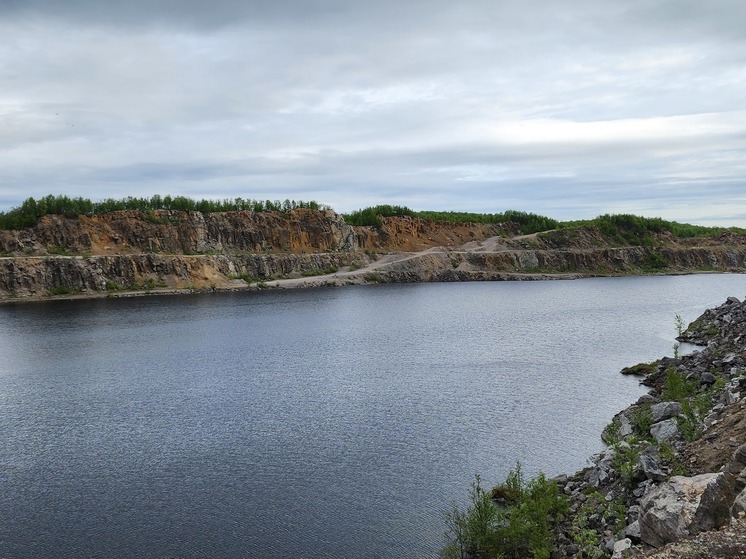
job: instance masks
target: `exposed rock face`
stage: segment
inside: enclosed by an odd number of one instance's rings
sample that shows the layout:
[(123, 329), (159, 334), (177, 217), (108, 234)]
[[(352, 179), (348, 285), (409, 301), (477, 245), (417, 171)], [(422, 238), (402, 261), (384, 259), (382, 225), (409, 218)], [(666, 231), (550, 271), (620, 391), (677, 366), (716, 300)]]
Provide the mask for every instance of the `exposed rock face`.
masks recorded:
[(659, 547), (667, 543), (679, 540), (691, 535), (727, 524), (730, 516), (729, 507), (718, 498), (722, 492), (723, 474), (709, 473), (692, 477), (674, 476), (645, 497), (641, 503), (640, 526), (641, 537), (643, 542), (654, 547)]
[[(513, 224), (440, 223), (407, 217), (382, 218), (381, 227), (351, 227), (335, 212), (300, 209), (287, 212), (229, 212), (208, 214), (162, 210), (146, 212), (126, 211), (72, 219), (53, 215), (44, 216), (36, 226), (20, 231), (0, 231), (0, 255), (16, 259), (0, 258), (0, 300), (12, 297), (37, 297), (60, 288), (76, 291), (99, 290), (106, 284), (138, 286), (142, 279), (171, 287), (216, 285), (225, 287), (235, 275), (246, 275), (259, 280), (275, 279), (353, 264), (355, 268), (366, 265), (377, 255), (371, 269), (335, 282), (441, 282), (549, 279), (637, 273), (648, 271), (685, 272), (697, 270), (737, 271), (746, 269), (746, 246), (738, 236), (703, 240), (699, 246), (661, 234), (656, 247), (612, 246), (598, 231), (586, 229), (552, 231), (533, 235), (518, 235)], [(292, 256), (324, 254), (329, 265), (316, 266), (312, 259)], [(703, 384), (715, 382), (716, 378), (705, 371), (699, 377)], [(103, 256), (120, 257), (113, 263), (98, 258)], [(29, 257), (49, 258), (48, 262), (33, 261)], [(75, 255), (84, 259), (58, 259)], [(723, 325), (736, 318), (725, 316)], [(190, 258), (197, 255), (206, 257), (200, 260)]]
[(284, 251), (296, 253), (315, 253), (357, 249), (357, 238), (353, 228), (334, 212), (299, 209), (286, 212), (256, 212), (246, 211), (203, 214), (199, 212), (182, 212), (163, 210), (148, 212), (124, 211), (74, 219), (53, 215), (44, 216), (36, 226), (22, 231), (0, 231), (0, 252), (22, 255), (46, 255), (52, 249), (61, 249), (74, 254), (106, 254), (149, 253), (184, 254)]
[[(334, 269), (353, 263), (364, 265), (367, 261), (365, 255), (354, 253), (325, 253), (321, 254), (290, 254), (266, 255), (248, 254), (236, 256), (222, 255), (204, 255), (186, 256), (182, 255), (142, 254), (83, 257), (37, 257), (0, 259), (0, 297), (40, 297), (61, 288), (73, 293), (84, 292), (103, 292), (120, 289), (139, 289), (157, 287), (177, 289), (191, 288), (230, 287), (234, 278), (241, 276), (258, 279), (307, 273), (318, 273), (326, 269)], [(245, 282), (237, 281), (245, 286)]]
[(404, 216), (406, 217), (387, 217), (381, 218), (381, 227), (356, 227), (359, 248), (370, 251), (401, 252), (418, 251), (440, 246), (445, 247), (454, 247), (500, 235), (501, 232), (505, 232), (505, 228), (499, 225), (467, 223), (435, 222)]

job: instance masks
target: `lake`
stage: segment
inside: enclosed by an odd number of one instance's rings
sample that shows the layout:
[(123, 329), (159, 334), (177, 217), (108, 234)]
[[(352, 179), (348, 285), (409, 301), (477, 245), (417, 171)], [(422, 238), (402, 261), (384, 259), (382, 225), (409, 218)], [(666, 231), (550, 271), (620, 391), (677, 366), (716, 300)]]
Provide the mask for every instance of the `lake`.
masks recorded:
[(584, 468), (590, 455), (601, 449), (600, 432), (616, 413), (645, 393), (635, 379), (618, 374), (621, 367), (673, 354), (676, 312), (689, 322), (707, 308), (746, 294), (746, 275), (693, 275), (556, 281), (397, 285), (32, 303), (0, 306), (0, 557), (359, 558), (435, 557), (444, 542), (445, 514), (454, 502), (463, 503), (476, 472), (487, 486), (498, 483), (518, 460), (529, 475), (543, 470), (549, 476)]

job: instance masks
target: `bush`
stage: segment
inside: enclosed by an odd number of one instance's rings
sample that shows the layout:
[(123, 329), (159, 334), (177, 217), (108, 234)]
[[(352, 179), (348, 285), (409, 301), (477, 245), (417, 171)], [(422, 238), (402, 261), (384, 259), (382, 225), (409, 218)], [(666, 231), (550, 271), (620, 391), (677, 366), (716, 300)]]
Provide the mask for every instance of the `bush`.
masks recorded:
[(665, 383), (661, 393), (661, 399), (665, 401), (674, 401), (683, 402), (689, 397), (696, 393), (696, 386), (693, 382), (689, 381), (681, 374), (676, 371), (672, 366), (667, 369)]
[[(547, 480), (542, 473), (528, 481), (524, 480), (520, 463), (508, 475), (504, 484), (497, 487), (490, 493), (486, 493), (481, 487), (479, 475), (472, 485), (470, 493), (471, 504), (463, 513), (456, 507), (447, 518), (451, 542), (444, 550), (443, 557), (463, 559), (467, 557), (499, 558), (510, 559), (537, 558), (543, 559), (549, 557), (555, 541), (555, 527), (567, 514), (569, 509), (567, 499), (558, 489), (555, 483)], [(500, 504), (494, 500), (495, 495), (500, 497)]]

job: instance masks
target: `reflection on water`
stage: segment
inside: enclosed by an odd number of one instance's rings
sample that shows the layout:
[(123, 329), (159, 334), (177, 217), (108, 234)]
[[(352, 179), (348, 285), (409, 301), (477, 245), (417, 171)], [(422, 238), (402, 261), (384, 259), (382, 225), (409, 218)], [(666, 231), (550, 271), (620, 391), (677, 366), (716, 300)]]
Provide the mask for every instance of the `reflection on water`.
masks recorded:
[(299, 291), (61, 302), (0, 307), (0, 511), (0, 557), (306, 557), (359, 558), (435, 556), (443, 540), (445, 509), (464, 499), (469, 482), (478, 471), (488, 484), (497, 482), (518, 459), (527, 471), (552, 474), (579, 469), (601, 445), (597, 435), (613, 414), (643, 393), (634, 380), (617, 374), (621, 367), (672, 353), (675, 312), (692, 321), (703, 309), (744, 293), (743, 275), (603, 279), (566, 282), (402, 285)]

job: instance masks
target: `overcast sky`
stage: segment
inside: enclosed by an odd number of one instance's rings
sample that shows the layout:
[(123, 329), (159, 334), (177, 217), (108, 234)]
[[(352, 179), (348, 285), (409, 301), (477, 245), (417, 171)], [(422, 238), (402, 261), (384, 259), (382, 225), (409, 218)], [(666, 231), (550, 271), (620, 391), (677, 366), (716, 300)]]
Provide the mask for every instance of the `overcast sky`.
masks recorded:
[(386, 202), (424, 209), (494, 212), (517, 208), (561, 219), (589, 218), (604, 213), (632, 213), (694, 223), (746, 226), (746, 2), (742, 0), (372, 0), (0, 0), (0, 210), (8, 210), (26, 198), (54, 193), (96, 198), (167, 194), (196, 197), (317, 200), (343, 212)]

